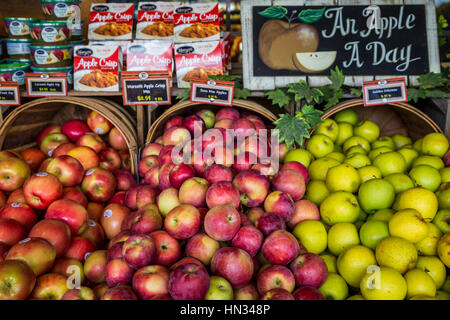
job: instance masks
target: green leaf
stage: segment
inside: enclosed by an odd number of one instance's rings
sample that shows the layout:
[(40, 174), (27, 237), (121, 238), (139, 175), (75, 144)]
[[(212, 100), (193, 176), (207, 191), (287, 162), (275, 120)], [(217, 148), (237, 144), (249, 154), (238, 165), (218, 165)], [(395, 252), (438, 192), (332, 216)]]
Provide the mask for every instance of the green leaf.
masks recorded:
[(441, 90), (437, 89), (432, 89), (434, 90), (427, 90), (426, 93), (426, 98), (445, 98), (447, 95), (447, 93)]
[(234, 99), (246, 99), (251, 95), (251, 91), (249, 89), (243, 88), (236, 88), (235, 86), (234, 95)]
[(258, 13), (260, 15), (268, 18), (279, 19), (283, 19), (286, 15), (288, 11), (285, 7), (279, 6), (271, 6), (273, 7), (269, 7), (262, 11)]
[(274, 122), (275, 128), (279, 130), (279, 143), (286, 143), (287, 148), (290, 149), (296, 142), (300, 147), (303, 143), (305, 138), (309, 138), (310, 136), (309, 131), (310, 127), (305, 121), (305, 120), (298, 117), (290, 115), (286, 113), (284, 114), (280, 114), (278, 119)]
[(289, 84), (287, 85), (289, 89), (288, 90), (289, 93), (293, 93), (294, 95), (295, 102), (299, 102), (303, 99), (305, 99), (307, 103), (312, 103), (310, 102), (315, 101), (317, 103), (319, 103), (323, 94), (319, 89), (315, 88), (310, 88), (306, 82), (302, 80), (299, 81), (301, 82)]
[(180, 100), (180, 102), (190, 99), (190, 88), (188, 88), (184, 90), (181, 94), (176, 97), (177, 100)]
[(331, 87), (336, 90), (338, 90), (343, 86), (345, 78), (345, 76), (343, 72), (340, 68), (336, 66), (335, 70), (331, 69), (330, 71), (330, 75), (328, 78), (331, 82)]
[(267, 98), (271, 100), (273, 105), (277, 105), (281, 108), (287, 105), (291, 102), (291, 99), (289, 95), (283, 90), (278, 88), (278, 89), (271, 91), (266, 92), (265, 95)]
[(407, 91), (408, 101), (413, 101), (416, 103), (417, 103), (419, 99), (425, 99), (426, 97), (426, 90), (419, 88), (407, 88)]
[(439, 73), (429, 72), (429, 73), (421, 75), (418, 77), (418, 81), (423, 89), (428, 89), (440, 87), (445, 85), (446, 81), (446, 79), (442, 77), (443, 76)]
[(340, 100), (341, 97), (342, 99), (342, 91), (337, 91), (336, 94), (330, 97), (326, 100), (327, 102), (324, 106), (324, 110), (326, 110), (338, 104)]
[(299, 13), (298, 17), (301, 22), (308, 23), (312, 23), (316, 22), (322, 18), (325, 10), (325, 7), (321, 9), (309, 9), (303, 10)]
[(296, 115), (298, 117), (302, 117), (308, 123), (309, 127), (315, 130), (316, 130), (318, 124), (323, 122), (323, 120), (321, 117), (323, 114), (323, 112), (314, 108), (314, 106), (310, 105), (305, 105), (301, 110), (301, 112), (297, 112)]
[(351, 88), (350, 90), (350, 94), (357, 97), (361, 97), (362, 95), (362, 89), (360, 88)]

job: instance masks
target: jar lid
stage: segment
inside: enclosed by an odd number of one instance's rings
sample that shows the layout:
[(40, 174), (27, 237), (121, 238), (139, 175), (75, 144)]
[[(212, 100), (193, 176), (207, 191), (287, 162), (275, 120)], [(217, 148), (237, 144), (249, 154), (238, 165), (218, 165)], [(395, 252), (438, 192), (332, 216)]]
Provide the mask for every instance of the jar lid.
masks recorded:
[(40, 20), (40, 22), (32, 23), (32, 27), (50, 26), (67, 26), (67, 21), (63, 20), (56, 21), (58, 20), (52, 21), (44, 20)]
[(68, 71), (72, 70), (72, 66), (60, 67), (55, 67), (43, 68), (31, 66), (31, 70), (34, 72), (43, 72), (41, 73), (48, 72), (50, 73), (55, 72)]
[(53, 46), (39, 45), (31, 45), (30, 48), (33, 49), (42, 49), (47, 50), (58, 49), (71, 48), (74, 46), (70, 44), (68, 45), (57, 45)]
[(17, 38), (19, 39), (13, 38), (9, 38), (5, 39), (8, 44), (8, 42), (17, 43), (30, 43), (34, 40), (30, 39), (23, 39)]
[(20, 63), (16, 64), (1, 64), (0, 67), (0, 71), (5, 72), (11, 72), (20, 70), (24, 70), (28, 68), (30, 66), (27, 64), (23, 63)]
[(39, 19), (31, 18), (14, 17), (4, 17), (6, 18), (2, 18), (6, 21), (16, 21), (33, 22), (37, 22), (41, 21)]

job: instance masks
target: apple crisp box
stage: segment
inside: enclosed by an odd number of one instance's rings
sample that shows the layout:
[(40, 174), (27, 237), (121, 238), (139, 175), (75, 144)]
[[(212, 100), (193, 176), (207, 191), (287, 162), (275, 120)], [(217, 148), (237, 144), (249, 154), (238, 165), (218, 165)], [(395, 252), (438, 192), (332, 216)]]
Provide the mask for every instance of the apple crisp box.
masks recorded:
[(223, 74), (222, 50), (220, 41), (211, 41), (207, 42), (201, 42), (182, 44), (175, 44), (175, 60), (177, 75), (178, 87), (183, 88), (190, 88), (190, 80), (195, 79), (206, 79), (210, 76)]
[(220, 40), (220, 32), (219, 9), (218, 3), (201, 3), (199, 4), (194, 4), (186, 5), (180, 4), (176, 6), (174, 13), (174, 39), (175, 43), (179, 43)]
[(223, 64), (224, 74), (228, 74), (231, 69), (231, 33), (229, 32), (222, 32), (221, 37), (221, 44), (222, 50)]
[(107, 41), (91, 40), (90, 42), (89, 40), (89, 45), (116, 45), (121, 47), (122, 55), (122, 62), (123, 60), (122, 70), (126, 70), (127, 54), (127, 50), (128, 44), (132, 42), (132, 40), (113, 40)]
[(94, 91), (117, 92), (120, 88), (119, 76), (122, 68), (122, 54), (121, 47), (117, 45), (84, 45), (82, 46), (75, 46), (74, 51), (74, 89), (77, 91)]
[(88, 40), (131, 40), (133, 31), (134, 4), (122, 3), (109, 3), (95, 4), (95, 3), (91, 5), (89, 26), (88, 31)]
[(177, 4), (173, 2), (167, 2), (159, 1), (157, 2), (139, 2), (137, 16), (136, 35), (136, 39), (144, 40), (153, 39), (173, 40), (174, 30), (174, 10)]

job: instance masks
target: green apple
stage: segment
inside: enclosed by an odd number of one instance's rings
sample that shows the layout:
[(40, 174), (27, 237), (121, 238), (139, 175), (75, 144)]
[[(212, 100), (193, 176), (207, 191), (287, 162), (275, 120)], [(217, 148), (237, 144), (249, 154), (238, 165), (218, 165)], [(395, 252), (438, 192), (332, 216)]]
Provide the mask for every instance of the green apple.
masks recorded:
[(414, 159), (412, 166), (413, 168), (420, 165), (428, 165), (433, 167), (438, 170), (439, 170), (445, 167), (445, 165), (442, 159), (436, 156), (422, 155), (423, 156), (419, 156), (415, 161)]
[(334, 115), (334, 118), (336, 122), (344, 122), (348, 123), (352, 125), (356, 125), (358, 122), (358, 116), (356, 112), (352, 109), (346, 109), (341, 111), (340, 111)]
[(333, 152), (338, 152), (342, 153), (343, 151), (341, 146), (340, 145), (334, 144)]
[(357, 294), (352, 296), (351, 296), (346, 299), (347, 300), (365, 300), (363, 296), (359, 294)]
[(357, 136), (353, 136), (351, 137), (345, 141), (342, 147), (343, 151), (345, 152), (354, 146), (360, 146), (367, 152), (371, 151), (370, 150), (370, 144), (368, 140), (362, 137)]
[(341, 163), (345, 160), (345, 156), (342, 152), (338, 152), (334, 151), (326, 156), (326, 158), (330, 158), (335, 160)]
[(348, 139), (353, 136), (353, 126), (350, 124), (346, 122), (340, 122), (342, 123), (338, 123), (339, 132), (337, 138), (335, 142), (335, 145), (339, 145), (340, 146)]
[(383, 179), (372, 179), (365, 182), (360, 186), (358, 193), (358, 200), (361, 207), (365, 212), (370, 213), (374, 213), (378, 210), (387, 209), (391, 207), (395, 199), (395, 192), (394, 188), (391, 183)]
[(428, 231), (428, 227), (426, 223), (421, 215), (417, 210), (413, 209), (404, 209), (395, 213), (389, 221), (388, 223), (390, 235), (402, 238), (412, 243), (416, 243), (424, 239), (427, 235)]
[(329, 273), (325, 282), (320, 288), (319, 286), (319, 291), (321, 292), (325, 299), (330, 300), (345, 300), (348, 295), (348, 286), (345, 280), (337, 273), (332, 272)]
[(365, 166), (358, 169), (358, 173), (360, 177), (361, 183), (363, 183), (372, 179), (382, 178), (381, 172), (377, 167), (370, 165), (367, 166)]
[(337, 223), (344, 222), (352, 223), (357, 221), (359, 215), (360, 207), (357, 198), (351, 193), (342, 191), (338, 191), (327, 196), (320, 205), (320, 212), (322, 220), (329, 225), (333, 225)]
[(440, 229), (434, 224), (427, 221), (427, 225), (428, 229), (426, 237), (420, 241), (415, 244), (417, 250), (419, 254), (419, 255), (423, 255), (430, 256), (437, 255), (437, 246), (438, 242), (442, 235), (442, 233)]
[(359, 122), (355, 127), (354, 130), (354, 135), (362, 137), (369, 141), (371, 143), (378, 139), (380, 135), (380, 129), (378, 125), (376, 123), (369, 120)]
[(379, 147), (379, 148), (371, 150), (368, 155), (369, 159), (372, 161), (379, 155), (385, 153), (394, 151), (392, 149), (385, 147)]
[(326, 176), (329, 169), (336, 166), (340, 164), (340, 162), (327, 156), (326, 157), (318, 159), (312, 161), (308, 169), (310, 175), (310, 179), (315, 180), (319, 180), (324, 181), (326, 180)]
[(390, 236), (381, 240), (378, 244), (375, 250), (376, 259), (379, 265), (388, 267), (393, 268), (403, 274), (407, 271), (414, 268), (416, 264), (418, 257), (417, 251), (414, 245), (410, 242), (402, 238)]
[(448, 188), (443, 190), (442, 190), (437, 193), (438, 201), (440, 210), (441, 209), (449, 209), (450, 211), (450, 188)]
[(368, 217), (368, 220), (374, 220), (383, 221), (387, 223), (393, 215), (396, 212), (392, 209), (384, 209), (376, 212), (372, 215)]
[(422, 145), (422, 143), (423, 139), (421, 138), (417, 140), (416, 140), (413, 145), (414, 150), (415, 150), (420, 153), (421, 153)]
[(338, 124), (332, 119), (328, 118), (329, 119), (325, 119), (322, 123), (318, 124), (317, 128), (315, 132), (317, 134), (321, 134), (327, 136), (334, 142), (337, 140), (340, 131), (339, 128)]
[(350, 148), (345, 152), (345, 155), (348, 156), (355, 154), (362, 154), (366, 155), (367, 153), (365, 149), (358, 145)]
[(427, 273), (433, 280), (437, 289), (439, 289), (443, 286), (446, 279), (446, 269), (445, 265), (441, 262), (439, 258), (435, 256), (419, 256), (416, 266), (416, 268), (421, 270)]
[(348, 164), (341, 164), (329, 169), (326, 178), (326, 183), (328, 190), (332, 192), (339, 191), (345, 191), (353, 193), (357, 191), (359, 187), (360, 183), (360, 178), (357, 170)]
[(430, 190), (434, 192), (438, 189), (441, 183), (441, 176), (438, 170), (428, 165), (420, 165), (415, 167), (410, 170), (409, 175), (412, 179), (416, 186), (425, 188)]
[(347, 248), (351, 246), (356, 245), (360, 243), (359, 238), (358, 232), (354, 224), (350, 223), (337, 223), (331, 227), (328, 231), (328, 250), (333, 254), (337, 256)]
[(388, 267), (381, 267), (371, 272), (367, 272), (363, 277), (360, 284), (361, 295), (368, 300), (402, 300), (406, 297), (407, 291), (407, 283), (403, 276), (395, 269)]
[(422, 295), (434, 297), (436, 293), (436, 286), (433, 280), (430, 275), (423, 271), (419, 269), (412, 269), (405, 274), (404, 277), (407, 283), (407, 299), (415, 296)]
[(306, 145), (307, 150), (316, 158), (320, 158), (325, 156), (330, 153), (333, 152), (334, 148), (334, 144), (332, 140), (332, 139), (327, 136), (320, 134), (314, 134), (308, 141)]
[(321, 255), (319, 256), (323, 259), (327, 266), (328, 273), (335, 272), (336, 274), (337, 270), (337, 258), (333, 255), (328, 253), (319, 254)]
[(312, 154), (308, 151), (304, 149), (293, 149), (289, 151), (288, 152), (284, 159), (284, 163), (292, 161), (296, 161), (302, 164), (307, 168), (308, 168), (311, 162), (314, 158)]
[(450, 294), (444, 291), (438, 290), (436, 291), (436, 295), (435, 297), (440, 300), (450, 300)]
[(444, 290), (446, 292), (450, 293), (450, 276), (449, 274), (446, 278), (446, 279), (443, 286), (442, 285), (442, 290)]
[(205, 297), (205, 300), (232, 300), (233, 298), (233, 289), (231, 285), (225, 278), (218, 276), (211, 276), (210, 279), (210, 286), (208, 291)]
[(401, 173), (405, 172), (407, 168), (406, 166), (406, 162), (402, 155), (397, 152), (387, 152), (379, 155), (373, 160), (373, 165), (379, 168), (383, 176), (384, 177), (391, 174), (396, 173)]
[(409, 189), (399, 194), (398, 206), (398, 210), (406, 209), (410, 208), (415, 209), (419, 211), (424, 220), (428, 222), (432, 221), (436, 214), (438, 209), (438, 201), (436, 195), (431, 191), (427, 189), (418, 187)]
[(388, 136), (381, 136), (371, 144), (372, 149), (376, 149), (382, 147), (386, 147), (392, 150), (396, 149), (395, 148), (395, 145), (392, 138)]
[(306, 220), (297, 224), (293, 230), (293, 233), (300, 241), (307, 250), (307, 251), (315, 254), (319, 254), (323, 252), (327, 247), (327, 232), (324, 225), (321, 221), (310, 220)]
[(412, 144), (412, 140), (409, 137), (402, 134), (394, 134), (392, 137), (393, 140), (395, 145), (395, 148), (398, 149), (402, 148), (403, 146)]
[(202, 118), (202, 119), (205, 123), (207, 129), (209, 129), (213, 127), (215, 123), (215, 118), (216, 120), (215, 114), (213, 111), (205, 109), (198, 111), (196, 114)]
[(396, 194), (398, 194), (402, 192), (415, 187), (415, 185), (412, 179), (407, 175), (403, 173), (394, 173), (383, 178), (387, 181), (393, 186)]
[(441, 158), (445, 155), (449, 148), (449, 142), (445, 135), (440, 133), (429, 133), (423, 137), (422, 142), (421, 153), (425, 155), (437, 156)]
[(446, 233), (450, 232), (450, 210), (446, 209), (442, 209), (444, 210), (439, 210), (433, 219), (433, 224), (437, 226), (439, 228), (442, 233)]
[(351, 287), (358, 288), (360, 284), (362, 278), (365, 274), (368, 267), (376, 264), (375, 256), (372, 250), (364, 246), (358, 245), (353, 245), (355, 246), (348, 247), (338, 256), (337, 263), (338, 272)]
[(450, 267), (450, 233), (446, 233), (444, 236), (442, 236), (438, 243), (437, 248), (437, 252), (440, 259), (449, 269)]
[(426, 300), (439, 300), (438, 298), (425, 295), (417, 295), (408, 299), (409, 300), (421, 300), (419, 301)]
[(323, 201), (330, 193), (324, 181), (316, 180), (310, 180), (307, 186), (305, 195), (305, 199), (312, 201), (314, 203), (319, 206)]
[(359, 231), (360, 240), (363, 245), (371, 249), (375, 250), (376, 247), (381, 240), (389, 236), (388, 224), (384, 221), (374, 220), (367, 220), (361, 227)]
[(406, 162), (408, 170), (410, 168), (411, 168), (413, 161), (419, 157), (419, 153), (415, 150), (411, 148), (402, 147), (396, 151), (401, 154), (404, 158)]
[(441, 177), (442, 183), (445, 183), (450, 182), (450, 167), (444, 167), (446, 168), (442, 168), (439, 170)]
[(348, 155), (345, 161), (343, 162), (350, 165), (356, 169), (358, 169), (366, 166), (371, 165), (371, 162), (367, 155), (363, 154), (351, 154), (353, 155)]

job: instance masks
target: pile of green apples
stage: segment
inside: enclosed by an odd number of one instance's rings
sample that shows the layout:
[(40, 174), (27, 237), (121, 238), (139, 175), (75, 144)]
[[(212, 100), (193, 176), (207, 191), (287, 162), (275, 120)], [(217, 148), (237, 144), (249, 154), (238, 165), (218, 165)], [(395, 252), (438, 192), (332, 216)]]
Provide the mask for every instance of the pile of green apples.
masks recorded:
[(447, 271), (450, 266), (450, 159), (449, 142), (445, 135), (438, 133), (430, 133), (414, 142), (406, 135), (380, 136), (380, 125), (368, 120), (360, 122), (355, 110), (347, 109), (335, 114), (334, 119), (327, 119), (322, 122), (306, 144), (306, 148), (291, 150), (283, 161), (298, 161), (308, 168), (310, 176), (305, 198), (320, 207), (320, 218), (303, 221), (296, 225), (293, 232), (309, 252), (321, 255), (328, 267), (328, 278), (319, 290), (328, 299), (340, 300), (347, 299), (388, 300), (419, 299), (450, 299), (450, 278)]

